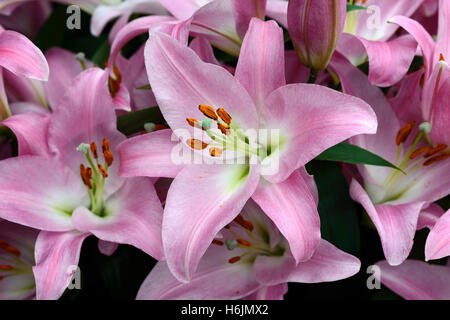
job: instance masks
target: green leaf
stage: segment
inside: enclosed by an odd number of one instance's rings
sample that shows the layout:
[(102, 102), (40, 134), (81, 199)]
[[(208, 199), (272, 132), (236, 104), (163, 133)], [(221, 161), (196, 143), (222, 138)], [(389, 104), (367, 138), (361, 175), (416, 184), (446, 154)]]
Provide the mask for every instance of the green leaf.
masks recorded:
[(311, 161), (306, 167), (309, 173), (313, 174), (319, 193), (319, 201), (318, 208), (321, 224), (321, 236), (346, 252), (359, 256), (360, 250), (360, 237), (359, 224), (356, 205), (349, 195), (349, 186), (338, 164), (322, 161)]
[(356, 10), (364, 10), (368, 9), (366, 7), (352, 4), (347, 4), (347, 12), (350, 12)]
[(35, 44), (40, 48), (42, 52), (45, 52), (48, 48), (56, 46), (62, 46), (66, 29), (66, 7), (62, 6), (56, 6), (52, 13), (41, 28), (39, 32), (35, 41)]
[(107, 62), (108, 60), (110, 51), (110, 47), (108, 39), (105, 39), (101, 45), (96, 51), (92, 57), (92, 62), (97, 65), (103, 67), (106, 61)]
[(151, 122), (157, 124), (164, 124), (165, 122), (163, 116), (158, 107), (153, 107), (129, 113), (118, 117), (117, 126), (118, 130), (122, 132), (123, 134), (128, 135), (142, 131), (144, 128), (145, 123)]
[(340, 143), (326, 150), (314, 159), (321, 160), (343, 162), (354, 164), (363, 164), (379, 166), (390, 167), (398, 170), (403, 172), (403, 171), (391, 163), (377, 155), (371, 152), (357, 146), (351, 144), (345, 143)]

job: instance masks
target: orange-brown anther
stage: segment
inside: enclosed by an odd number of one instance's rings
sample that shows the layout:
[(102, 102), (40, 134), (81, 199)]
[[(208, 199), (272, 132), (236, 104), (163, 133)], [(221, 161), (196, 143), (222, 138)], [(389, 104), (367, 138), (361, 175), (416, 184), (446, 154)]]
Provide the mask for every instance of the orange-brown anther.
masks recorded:
[(218, 108), (217, 111), (217, 113), (219, 116), (225, 123), (229, 125), (230, 124), (232, 119), (230, 115), (222, 108)]
[(105, 152), (106, 150), (110, 150), (110, 146), (109, 141), (108, 139), (104, 138), (102, 142), (102, 151)]
[(15, 256), (19, 257), (21, 254), (20, 250), (14, 247), (11, 246), (7, 246), (9, 247), (4, 248), (4, 250), (10, 253), (15, 255)]
[(211, 149), (210, 147), (210, 155), (214, 157), (221, 157), (222, 155), (222, 151), (221, 149), (216, 147), (212, 147)]
[(105, 150), (103, 154), (104, 156), (105, 161), (108, 166), (111, 166), (113, 162), (114, 158), (114, 157), (111, 151), (109, 150)]
[(0, 281), (4, 279), (4, 277), (2, 276), (0, 276)]
[(13, 267), (9, 265), (0, 265), (0, 270), (4, 270), (8, 271), (13, 269)]
[(412, 161), (414, 159), (421, 154), (424, 153), (425, 153), (432, 149), (431, 148), (427, 146), (423, 147), (422, 147), (415, 150), (409, 157)]
[(170, 128), (169, 127), (165, 125), (161, 124), (156, 124), (154, 130), (155, 131), (166, 129)]
[(225, 125), (221, 123), (217, 123), (217, 125), (221, 132), (225, 135), (229, 135), (231, 132), (229, 130), (229, 126)]
[(216, 120), (218, 119), (217, 115), (215, 111), (211, 106), (205, 105), (199, 105), (199, 110), (207, 117), (211, 119)]
[(425, 155), (425, 157), (429, 157), (434, 155), (446, 149), (447, 149), (448, 146), (444, 144), (439, 144), (435, 147), (430, 149)]
[(436, 156), (432, 158), (431, 158), (425, 162), (424, 162), (423, 166), (428, 166), (437, 162), (445, 160), (449, 158), (450, 158), (450, 154), (441, 154), (443, 155)]
[(201, 150), (205, 149), (205, 148), (209, 145), (204, 142), (203, 141), (191, 138), (192, 139), (188, 139), (187, 143), (192, 149)]
[(188, 118), (186, 119), (189, 125), (193, 127), (201, 127), (201, 125), (197, 119), (193, 118)]
[(9, 246), (8, 242), (7, 242), (4, 240), (0, 240), (0, 249), (3, 249)]
[(106, 178), (108, 177), (108, 173), (107, 172), (101, 164), (98, 164), (98, 168), (103, 177)]
[(237, 257), (233, 257), (228, 260), (229, 263), (232, 264), (237, 262), (241, 259), (240, 256), (235, 256)]
[(445, 61), (445, 59), (442, 53), (440, 55), (439, 61)]
[(97, 147), (96, 143), (95, 142), (91, 142), (90, 145), (90, 149), (94, 158), (96, 159), (98, 158)]
[(220, 240), (215, 239), (211, 242), (216, 245), (223, 246), (224, 244), (224, 242)]
[(233, 220), (244, 228), (250, 231), (251, 232), (253, 231), (254, 227), (252, 223), (250, 221), (243, 219), (241, 215), (239, 215)]
[(416, 122), (414, 120), (404, 126), (399, 130), (397, 135), (396, 138), (396, 144), (399, 145), (407, 140), (407, 139), (415, 125)]
[(251, 243), (245, 240), (241, 239), (237, 239), (237, 242), (242, 245), (246, 247), (250, 247), (252, 246)]
[(92, 176), (92, 170), (93, 169), (89, 168), (86, 169), (82, 163), (80, 166), (80, 175), (82, 179), (84, 184), (90, 189), (92, 189), (92, 186), (90, 180)]

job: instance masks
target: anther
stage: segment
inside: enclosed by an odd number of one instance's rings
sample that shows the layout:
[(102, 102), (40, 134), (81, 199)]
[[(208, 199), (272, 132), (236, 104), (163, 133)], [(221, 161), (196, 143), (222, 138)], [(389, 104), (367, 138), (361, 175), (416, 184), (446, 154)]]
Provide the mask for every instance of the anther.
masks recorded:
[(396, 138), (396, 144), (399, 145), (407, 140), (407, 139), (410, 134), (416, 123), (414, 120), (404, 126), (399, 130), (397, 135)]
[(202, 150), (204, 149), (209, 145), (204, 142), (203, 141), (191, 138), (192, 139), (188, 139), (187, 144), (193, 149), (198, 150)]
[(108, 177), (108, 174), (104, 167), (100, 164), (98, 164), (98, 168), (103, 177), (106, 178)]
[(252, 246), (251, 243), (243, 239), (237, 239), (237, 242), (243, 246), (250, 248)]
[(448, 146), (444, 144), (439, 144), (435, 147), (430, 149), (425, 155), (425, 157), (429, 157), (434, 155), (446, 149), (447, 149)]
[(108, 166), (111, 166), (113, 162), (114, 158), (114, 157), (111, 151), (109, 150), (105, 150), (103, 154), (104, 156), (105, 161)]
[(108, 139), (104, 138), (102, 142), (102, 151), (105, 152), (105, 151), (110, 150), (110, 146), (109, 141)]
[(201, 123), (200, 125), (199, 122), (197, 119), (193, 118), (188, 118), (186, 119), (189, 125), (193, 127), (197, 127), (197, 128), (201, 127)]
[(92, 185), (91, 184), (90, 179), (92, 175), (92, 169), (88, 168), (86, 169), (82, 163), (80, 166), (80, 175), (82, 179), (84, 184), (90, 189), (92, 189)]
[(440, 56), (439, 61), (445, 61), (445, 59), (442, 53), (440, 53)]
[(215, 111), (211, 106), (205, 105), (199, 105), (199, 110), (207, 117), (211, 119), (216, 120), (218, 119), (217, 115)]
[(254, 227), (252, 223), (250, 221), (243, 219), (241, 215), (239, 215), (233, 220), (244, 228), (250, 231), (251, 232), (253, 231)]
[(225, 123), (229, 125), (230, 124), (232, 119), (230, 115), (222, 108), (218, 108), (217, 111), (217, 113), (219, 116)]
[(98, 158), (97, 147), (96, 143), (95, 142), (91, 142), (90, 145), (90, 149), (94, 158), (96, 159)]
[(13, 269), (13, 267), (9, 265), (0, 265), (0, 270), (3, 270), (8, 271)]
[(224, 242), (220, 240), (215, 239), (211, 242), (216, 245), (223, 246), (224, 244)]
[(4, 250), (18, 257), (22, 254), (21, 253), (20, 250), (14, 247), (10, 246), (9, 246), (5, 248), (4, 249)]
[(428, 166), (437, 162), (445, 160), (449, 158), (450, 158), (450, 154), (441, 154), (443, 155), (436, 156), (432, 158), (431, 158), (425, 162), (424, 162), (423, 166)]
[(427, 152), (432, 149), (431, 148), (427, 146), (423, 147), (422, 147), (415, 150), (409, 157), (409, 159), (413, 160), (414, 159), (418, 156), (423, 153), (427, 153)]
[(217, 123), (218, 128), (219, 128), (222, 133), (222, 134), (227, 135), (229, 135), (231, 132), (229, 130), (230, 127), (227, 125), (225, 125), (221, 123)]
[(7, 242), (4, 240), (0, 240), (0, 249), (3, 249), (9, 246), (8, 242)]
[(235, 256), (237, 257), (233, 257), (228, 260), (229, 263), (232, 264), (237, 262), (242, 258), (239, 256)]
[(221, 149), (216, 147), (212, 147), (211, 149), (210, 147), (210, 155), (214, 157), (221, 157), (222, 155), (222, 151)]

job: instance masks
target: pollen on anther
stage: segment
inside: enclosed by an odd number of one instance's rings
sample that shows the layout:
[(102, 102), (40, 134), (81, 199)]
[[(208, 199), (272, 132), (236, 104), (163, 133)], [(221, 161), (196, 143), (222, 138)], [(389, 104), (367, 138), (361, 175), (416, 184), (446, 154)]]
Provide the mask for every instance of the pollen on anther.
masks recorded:
[(232, 119), (230, 115), (222, 108), (218, 108), (217, 111), (217, 113), (222, 120), (227, 124), (229, 125), (230, 124)]
[(20, 250), (14, 247), (10, 246), (9, 246), (5, 248), (4, 249), (4, 250), (18, 257), (22, 254), (21, 253)]
[(404, 142), (406, 141), (410, 134), (416, 123), (414, 120), (404, 126), (399, 130), (397, 135), (396, 138), (396, 144), (399, 145)]
[(444, 55), (441, 53), (440, 52), (440, 56), (439, 61), (445, 61)]
[(91, 142), (90, 145), (90, 149), (94, 158), (96, 159), (98, 158), (97, 147), (96, 143), (95, 142)]
[(251, 247), (252, 246), (250, 242), (243, 239), (237, 239), (237, 242), (243, 246), (247, 247)]
[(210, 151), (210, 155), (214, 157), (221, 157), (222, 155), (222, 151), (221, 149), (216, 147), (211, 147), (209, 151)]
[(108, 177), (108, 174), (104, 167), (100, 164), (98, 164), (98, 168), (103, 177), (106, 178)]
[(231, 134), (230, 133), (229, 129), (230, 127), (221, 123), (217, 123), (218, 128), (219, 128), (222, 133), (222, 134), (227, 135)]
[(229, 263), (232, 264), (237, 262), (242, 258), (239, 256), (235, 256), (237, 257), (233, 257), (228, 260)]
[(435, 147), (430, 149), (425, 155), (425, 157), (429, 157), (434, 155), (446, 149), (447, 149), (448, 146), (444, 144), (440, 144)]
[(427, 146), (423, 147), (422, 147), (415, 150), (409, 157), (409, 159), (413, 160), (414, 159), (418, 156), (423, 153), (427, 153), (427, 152), (432, 149), (431, 148)]
[(111, 151), (109, 150), (105, 150), (103, 153), (105, 161), (108, 166), (111, 166), (114, 160), (114, 157)]
[(102, 151), (105, 152), (105, 151), (110, 150), (110, 146), (109, 141), (108, 139), (104, 138), (102, 142)]
[(449, 158), (450, 158), (450, 154), (441, 154), (443, 155), (436, 156), (430, 159), (423, 163), (423, 166), (428, 166), (437, 162), (445, 160)]
[(195, 139), (191, 138), (192, 139), (188, 139), (187, 144), (193, 149), (197, 150), (201, 150), (205, 149), (208, 145), (208, 144), (200, 140)]
[(218, 119), (218, 117), (215, 111), (211, 106), (207, 105), (199, 105), (199, 110), (207, 117), (211, 119), (216, 120)]
[(224, 242), (220, 240), (215, 239), (211, 242), (214, 244), (219, 246), (223, 246), (224, 244)]
[(0, 265), (0, 270), (3, 270), (8, 271), (13, 269), (13, 267), (9, 265)]

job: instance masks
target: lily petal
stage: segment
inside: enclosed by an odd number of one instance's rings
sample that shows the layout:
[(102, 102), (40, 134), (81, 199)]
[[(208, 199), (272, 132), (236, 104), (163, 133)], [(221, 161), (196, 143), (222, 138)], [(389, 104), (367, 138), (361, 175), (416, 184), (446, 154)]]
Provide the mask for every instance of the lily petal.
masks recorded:
[(375, 264), (382, 270), (380, 271), (381, 282), (393, 291), (408, 300), (450, 300), (450, 274), (448, 266), (432, 265), (422, 261), (412, 260), (408, 260), (399, 266), (395, 267), (391, 266), (385, 261), (381, 261)]
[(49, 68), (46, 60), (43, 54), (28, 38), (17, 32), (8, 30), (0, 32), (0, 65), (12, 72), (12, 73), (34, 79), (46, 81), (49, 75)]
[(267, 0), (255, 0), (249, 1), (233, 0), (232, 3), (236, 21), (236, 28), (238, 35), (243, 39), (249, 27), (250, 20), (254, 17), (264, 20)]
[(51, 158), (36, 156), (19, 156), (21, 157), (2, 160), (0, 168), (0, 217), (21, 224), (46, 231), (67, 231), (73, 229), (70, 216), (75, 208), (88, 202), (88, 195), (85, 187), (81, 181), (72, 171), (63, 164)]
[(172, 136), (172, 130), (160, 130), (128, 139), (122, 143), (118, 148), (120, 162), (119, 175), (127, 177), (141, 176), (154, 177), (163, 177), (174, 178), (182, 169), (184, 165), (177, 165), (172, 158), (172, 153), (176, 145), (180, 143), (176, 137), (174, 138), (178, 141), (173, 141)]
[(82, 234), (77, 231), (60, 233), (42, 231), (37, 238), (35, 250), (36, 260), (36, 266), (33, 267), (33, 271), (36, 281), (36, 298), (39, 300), (56, 300), (62, 295), (69, 284), (78, 264), (82, 243), (89, 234), (88, 233)]
[(181, 281), (185, 282), (192, 278), (200, 260), (218, 232), (235, 218), (239, 213), (256, 188), (259, 180), (259, 167), (255, 166), (215, 164), (217, 165), (194, 165), (186, 166), (176, 177), (172, 183), (167, 196), (163, 222), (163, 243), (168, 265), (175, 277)]
[(101, 253), (107, 256), (111, 256), (115, 252), (119, 245), (118, 243), (117, 243), (106, 241), (99, 239), (98, 242), (98, 248)]
[(273, 91), (285, 85), (284, 58), (284, 51), (283, 30), (273, 21), (264, 22), (257, 18), (252, 18), (248, 31), (244, 39), (236, 70), (235, 77), (247, 90), (259, 110), (263, 108), (266, 97)]
[(300, 263), (290, 275), (288, 279), (289, 282), (312, 283), (335, 281), (347, 278), (352, 276), (359, 272), (361, 264), (357, 258), (340, 250), (330, 243), (322, 239), (313, 256), (307, 261)]
[(270, 218), (275, 224), (283, 235), (288, 240), (291, 252), (297, 263), (308, 260), (313, 254), (320, 241), (320, 221), (315, 200), (306, 182), (298, 171), (294, 171), (289, 178), (282, 182), (278, 183), (269, 183), (261, 181), (252, 198)]
[(426, 260), (439, 259), (450, 255), (450, 210), (448, 210), (438, 221), (432, 229), (428, 237), (426, 242), (425, 249)]
[(72, 217), (73, 223), (76, 229), (82, 232), (90, 232), (100, 239), (116, 243), (130, 244), (142, 250), (156, 259), (160, 260), (163, 258), (161, 233), (162, 215), (163, 210), (153, 185), (149, 179), (145, 178), (129, 178), (119, 190), (105, 201), (105, 215), (101, 217), (94, 214), (84, 207), (80, 207), (75, 210)]

